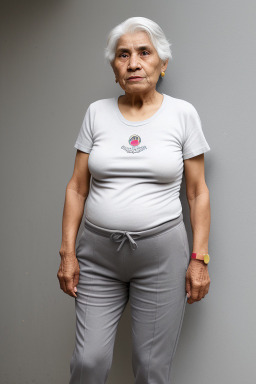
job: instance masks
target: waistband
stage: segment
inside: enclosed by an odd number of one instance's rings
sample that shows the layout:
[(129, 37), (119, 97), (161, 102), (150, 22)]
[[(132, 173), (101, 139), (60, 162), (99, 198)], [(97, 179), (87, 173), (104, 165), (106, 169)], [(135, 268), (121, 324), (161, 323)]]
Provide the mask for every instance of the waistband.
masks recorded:
[(168, 221), (152, 228), (141, 231), (126, 231), (115, 229), (107, 229), (99, 226), (92, 223), (85, 217), (84, 225), (87, 229), (103, 236), (108, 237), (112, 240), (117, 243), (121, 243), (117, 249), (119, 252), (125, 241), (128, 240), (133, 251), (137, 249), (139, 245), (135, 241), (135, 239), (140, 239), (148, 237), (153, 235), (158, 234), (177, 225), (183, 221), (183, 212), (176, 218)]

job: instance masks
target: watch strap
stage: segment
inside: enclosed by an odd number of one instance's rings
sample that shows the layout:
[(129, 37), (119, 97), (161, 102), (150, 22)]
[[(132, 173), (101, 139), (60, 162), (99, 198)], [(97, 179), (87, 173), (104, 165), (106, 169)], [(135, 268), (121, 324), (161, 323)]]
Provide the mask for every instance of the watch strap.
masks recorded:
[(191, 253), (191, 259), (195, 259), (204, 261), (205, 264), (208, 264), (210, 260), (210, 258), (209, 254), (203, 254), (195, 253)]

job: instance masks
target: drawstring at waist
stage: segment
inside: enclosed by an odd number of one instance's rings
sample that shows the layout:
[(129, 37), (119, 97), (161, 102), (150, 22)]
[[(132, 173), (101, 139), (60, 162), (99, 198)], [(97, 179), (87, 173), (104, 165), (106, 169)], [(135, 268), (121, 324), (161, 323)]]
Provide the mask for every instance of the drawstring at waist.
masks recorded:
[(141, 239), (153, 236), (161, 233), (174, 227), (182, 222), (183, 222), (183, 216), (182, 212), (178, 217), (148, 229), (140, 231), (130, 231), (111, 229), (101, 227), (91, 222), (86, 218), (84, 222), (85, 227), (89, 230), (105, 237), (109, 238), (113, 241), (120, 244), (117, 249), (118, 253), (127, 239), (128, 239), (131, 248), (134, 252), (138, 248), (138, 244), (136, 243), (135, 239)]
[(121, 242), (121, 243), (117, 249), (119, 252), (123, 245), (127, 238), (129, 240), (132, 250), (134, 250), (138, 248), (138, 245), (134, 240), (129, 232), (125, 231), (116, 231), (111, 234), (110, 237), (114, 242)]

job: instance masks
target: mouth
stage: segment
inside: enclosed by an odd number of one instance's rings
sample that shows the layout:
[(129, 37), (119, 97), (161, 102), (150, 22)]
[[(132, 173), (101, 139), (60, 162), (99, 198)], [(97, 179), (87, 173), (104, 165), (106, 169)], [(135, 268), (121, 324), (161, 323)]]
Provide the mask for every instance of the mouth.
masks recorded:
[(132, 76), (127, 79), (128, 80), (138, 80), (143, 79), (143, 77), (137, 76)]

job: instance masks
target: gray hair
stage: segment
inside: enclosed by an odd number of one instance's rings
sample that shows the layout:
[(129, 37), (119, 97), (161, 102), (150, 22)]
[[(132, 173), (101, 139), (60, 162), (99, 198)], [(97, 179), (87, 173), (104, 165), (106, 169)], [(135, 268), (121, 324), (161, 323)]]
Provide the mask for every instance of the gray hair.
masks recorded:
[(127, 19), (123, 22), (118, 25), (111, 30), (108, 36), (107, 42), (107, 46), (105, 49), (105, 57), (110, 63), (114, 60), (115, 56), (115, 52), (117, 43), (120, 37), (126, 33), (131, 33), (137, 31), (145, 31), (149, 36), (161, 60), (165, 61), (168, 59), (172, 59), (171, 44), (167, 39), (163, 31), (159, 25), (155, 22), (147, 18), (143, 17), (132, 17)]

